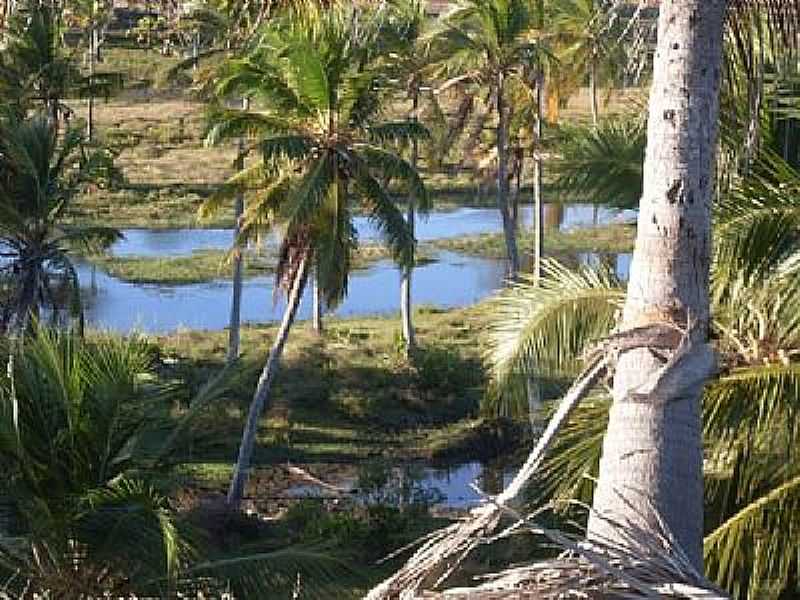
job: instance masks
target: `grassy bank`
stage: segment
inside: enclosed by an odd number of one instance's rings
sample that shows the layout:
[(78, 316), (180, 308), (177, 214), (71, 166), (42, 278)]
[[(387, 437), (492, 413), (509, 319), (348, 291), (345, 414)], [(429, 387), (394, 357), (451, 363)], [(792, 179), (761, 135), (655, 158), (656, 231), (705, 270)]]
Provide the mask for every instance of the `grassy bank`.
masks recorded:
[[(498, 455), (521, 441), (513, 424), (483, 421), (478, 410), (486, 379), (480, 353), (484, 322), (480, 308), (447, 311), (420, 309), (415, 313), (420, 348), (409, 360), (404, 354), (398, 318), (329, 319), (321, 337), (306, 322), (295, 325), (285, 352), (285, 359), (275, 385), (272, 404), (262, 420), (254, 462), (263, 466), (279, 463), (351, 463), (377, 458), (398, 462), (425, 460), (471, 460)], [(212, 480), (224, 480), (235, 452), (250, 399), (276, 327), (245, 327), (242, 332), (242, 355), (239, 375), (233, 380), (225, 401), (215, 405), (198, 429), (190, 451), (194, 472)], [(224, 365), (228, 332), (186, 331), (155, 339), (165, 360), (168, 375), (188, 382), (194, 389)]]
[[(232, 275), (232, 256), (229, 250), (201, 250), (186, 256), (170, 256), (164, 257), (142, 256), (91, 256), (90, 261), (114, 277), (127, 282), (143, 284), (182, 285), (208, 282), (220, 279), (229, 279)], [(273, 252), (259, 252), (247, 250), (243, 252), (244, 266), (244, 278), (251, 278), (274, 273), (277, 260)], [(367, 269), (378, 261), (391, 258), (391, 254), (387, 248), (377, 245), (370, 245), (359, 248), (353, 259), (352, 269), (357, 270)], [(419, 251), (417, 259), (417, 264), (426, 264), (435, 260), (430, 253)]]
[[(547, 230), (544, 235), (544, 244), (545, 252), (550, 255), (567, 255), (585, 252), (616, 253), (632, 252), (636, 229), (634, 225), (611, 224), (602, 226), (581, 228), (569, 231)], [(502, 233), (493, 233), (436, 240), (430, 243), (434, 248), (453, 251), (490, 258), (503, 259), (506, 255), (505, 241)], [(533, 254), (534, 240), (532, 233), (526, 230), (518, 236), (518, 246), (521, 253), (528, 255)]]

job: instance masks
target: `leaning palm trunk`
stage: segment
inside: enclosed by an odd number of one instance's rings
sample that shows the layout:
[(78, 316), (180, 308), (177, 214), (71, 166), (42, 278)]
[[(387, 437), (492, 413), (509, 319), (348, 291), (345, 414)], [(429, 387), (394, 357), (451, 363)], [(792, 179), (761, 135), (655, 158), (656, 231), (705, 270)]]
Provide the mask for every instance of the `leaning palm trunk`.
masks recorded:
[[(411, 355), (415, 346), (415, 339), (412, 318), (412, 299), (411, 288), (412, 284), (413, 260), (402, 269), (401, 284), (401, 316), (403, 337), (407, 356)], [(415, 209), (416, 199), (412, 190), (408, 197), (407, 222), (412, 236), (415, 236)], [(419, 102), (419, 88), (415, 86), (413, 90), (412, 105), (412, 120), (416, 121)], [(412, 142), (411, 157), (411, 165), (416, 171), (418, 160), (418, 145), (416, 139)]]
[(313, 308), (312, 325), (313, 329), (316, 334), (322, 334), (323, 328), (323, 301), (321, 288), (318, 273), (316, 273), (314, 278), (313, 293)]
[(657, 49), (649, 108), (648, 141), (636, 244), (622, 323), (623, 330), (662, 322), (687, 330), (686, 346), (667, 361), (646, 347), (620, 355), (613, 387), (614, 401), (604, 442), (598, 482), (588, 529), (589, 538), (636, 546), (636, 541), (607, 526), (609, 522), (631, 523), (654, 531), (662, 522), (698, 570), (702, 568), (703, 496), (700, 396), (704, 381), (712, 373), (714, 358), (707, 345), (709, 318), (710, 206), (712, 198), (713, 168), (718, 127), (719, 95), (725, 0), (674, 0), (661, 3)]
[[(232, 299), (229, 328), (229, 339), (227, 360), (229, 364), (238, 359), (240, 351), (241, 305), (243, 282), (243, 262), (242, 245), (240, 240), (241, 226), (244, 210), (244, 195), (241, 191), (236, 194), (234, 209), (235, 213), (233, 266), (232, 293)], [(239, 173), (244, 167), (244, 140), (240, 138), (236, 168)]]
[(502, 219), (509, 266), (508, 271), (509, 279), (513, 280), (517, 278), (519, 271), (519, 259), (516, 240), (516, 224), (511, 213), (509, 205), (508, 148), (509, 133), (508, 110), (505, 104), (505, 74), (501, 71), (497, 74), (496, 91), (496, 96), (498, 120), (497, 133), (497, 155), (498, 159), (497, 180), (497, 203)]
[(282, 353), (297, 312), (307, 280), (309, 256), (307, 254), (300, 259), (297, 271), (292, 281), (283, 318), (267, 360), (259, 379), (250, 408), (227, 497), (228, 507), (237, 510), (240, 506), (249, 472), (259, 420), (269, 401), (272, 384), (277, 373)]

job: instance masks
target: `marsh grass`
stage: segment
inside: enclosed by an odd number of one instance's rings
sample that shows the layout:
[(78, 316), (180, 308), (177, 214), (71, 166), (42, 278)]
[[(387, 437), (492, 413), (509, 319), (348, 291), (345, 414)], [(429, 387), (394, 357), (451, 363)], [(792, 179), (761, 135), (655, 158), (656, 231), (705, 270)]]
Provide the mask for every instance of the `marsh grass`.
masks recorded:
[[(632, 252), (636, 229), (634, 225), (611, 224), (565, 231), (552, 229), (545, 232), (544, 241), (545, 253), (551, 255), (572, 255), (585, 252), (612, 253)], [(489, 258), (503, 259), (506, 255), (506, 251), (502, 233), (493, 233), (441, 239), (429, 242), (434, 248), (459, 252)], [(521, 253), (530, 256), (533, 252), (533, 236), (529, 231), (520, 232), (518, 243)]]
[[(202, 283), (231, 278), (233, 269), (232, 254), (229, 250), (198, 250), (187, 256), (170, 256), (164, 257), (142, 256), (116, 256), (110, 255), (90, 257), (90, 261), (113, 277), (131, 283), (143, 284), (184, 285)], [(253, 278), (274, 273), (277, 259), (273, 251), (244, 250), (243, 253), (245, 278)], [(385, 247), (377, 245), (366, 245), (359, 248), (354, 257), (353, 270), (366, 270), (378, 261), (391, 259), (391, 253)], [(436, 260), (431, 254), (421, 251), (417, 255), (417, 265), (427, 264)]]

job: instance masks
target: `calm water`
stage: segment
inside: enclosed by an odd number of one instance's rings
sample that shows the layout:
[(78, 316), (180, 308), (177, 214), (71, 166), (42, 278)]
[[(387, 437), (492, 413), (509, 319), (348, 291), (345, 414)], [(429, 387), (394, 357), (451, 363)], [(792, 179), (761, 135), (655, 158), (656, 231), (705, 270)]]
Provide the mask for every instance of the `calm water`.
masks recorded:
[[(78, 269), (84, 289), (87, 321), (98, 327), (125, 332), (133, 328), (148, 332), (167, 332), (182, 327), (200, 329), (222, 329), (228, 325), (232, 285), (226, 281), (180, 286), (131, 284), (113, 278), (97, 270), (94, 289), (91, 285), (91, 268), (84, 265)], [(465, 306), (478, 302), (502, 285), (505, 268), (503, 262), (465, 256), (442, 251), (438, 261), (415, 269), (413, 296), (415, 304), (433, 304), (443, 307)], [(384, 314), (399, 311), (399, 272), (394, 264), (389, 260), (378, 262), (367, 270), (357, 272), (350, 277), (348, 296), (334, 314), (342, 316)], [(280, 319), (284, 303), (273, 303), (273, 277), (247, 279), (244, 284), (241, 319), (246, 322), (262, 322)], [(310, 294), (306, 294), (300, 309), (299, 319), (309, 318), (311, 311)]]
[[(160, 333), (183, 328), (221, 330), (228, 325), (232, 286), (228, 280), (181, 286), (125, 283), (98, 270), (93, 276), (89, 265), (80, 265), (79, 270), (88, 322), (96, 327), (125, 332), (132, 329)], [(480, 301), (501, 287), (505, 274), (505, 261), (472, 257), (450, 252), (438, 252), (437, 261), (415, 269), (412, 293), (415, 305), (428, 304), (446, 308), (466, 306)], [(197, 250), (230, 248), (232, 234), (230, 230), (189, 229), (185, 230), (127, 230), (123, 239), (112, 247), (113, 254), (123, 256), (165, 256), (188, 255)], [(385, 260), (351, 276), (347, 298), (334, 314), (344, 316), (387, 314), (399, 311), (399, 271), (391, 261)], [(502, 228), (497, 210), (463, 208), (454, 211), (433, 213), (417, 228), (418, 239), (425, 240), (498, 231)], [(242, 304), (242, 321), (254, 323), (278, 320), (282, 315), (283, 301), (273, 302), (273, 277), (266, 276), (245, 281)], [(550, 205), (546, 211), (547, 224), (564, 229), (628, 219), (631, 214), (585, 205)], [(627, 279), (630, 267), (630, 254), (600, 256), (588, 253), (577, 256), (580, 263), (594, 265), (602, 261), (613, 267), (621, 278)], [(360, 218), (358, 224), (361, 240), (375, 239), (376, 233), (368, 221)], [(310, 318), (310, 294), (306, 294), (297, 318)], [(529, 223), (533, 215), (527, 206), (522, 214), (524, 223)]]
[[(112, 246), (112, 252), (118, 256), (165, 256), (188, 255), (197, 250), (224, 249), (231, 247), (233, 232), (228, 229), (193, 229), (159, 230), (132, 229), (124, 231), (125, 239)], [(499, 213), (496, 209), (462, 208), (446, 212), (434, 212), (419, 221), (416, 227), (416, 238), (422, 241), (502, 231), (502, 225)], [(551, 226), (557, 226), (563, 230), (595, 224), (605, 224), (632, 220), (636, 215), (631, 211), (620, 211), (584, 204), (546, 206), (545, 221)], [(356, 224), (360, 241), (375, 241), (379, 235), (367, 218), (357, 217)], [(533, 220), (533, 212), (530, 206), (524, 206), (521, 212), (521, 221), (524, 227), (531, 227)]]
[[(494, 495), (500, 493), (512, 480), (517, 471), (502, 463), (490, 464), (478, 462), (470, 462), (463, 464), (439, 468), (417, 465), (389, 469), (380, 474), (381, 482), (379, 486), (371, 486), (366, 490), (359, 487), (364, 483), (359, 476), (344, 477), (332, 482), (341, 488), (357, 490), (356, 498), (362, 501), (369, 501), (395, 505), (412, 501), (424, 501), (435, 506), (462, 510), (472, 508), (482, 502), (482, 498), (472, 487), (473, 483), (485, 493)], [(328, 491), (314, 484), (300, 484), (289, 487), (285, 493), (288, 498), (321, 498), (331, 495)]]

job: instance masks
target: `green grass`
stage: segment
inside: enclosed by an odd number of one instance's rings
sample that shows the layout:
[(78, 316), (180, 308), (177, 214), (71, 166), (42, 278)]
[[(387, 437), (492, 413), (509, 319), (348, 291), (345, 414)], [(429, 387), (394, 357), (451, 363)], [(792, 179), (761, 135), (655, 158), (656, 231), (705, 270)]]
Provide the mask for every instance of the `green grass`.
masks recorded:
[[(186, 256), (157, 257), (149, 256), (92, 256), (90, 261), (114, 277), (130, 283), (147, 284), (182, 285), (201, 283), (232, 277), (233, 270), (231, 253), (226, 250), (201, 250)], [(276, 264), (274, 253), (244, 251), (244, 278), (251, 278), (274, 273)], [(391, 253), (387, 248), (377, 245), (369, 245), (359, 248), (354, 257), (352, 267), (355, 270), (367, 269), (378, 261), (391, 258)], [(421, 251), (417, 257), (417, 264), (426, 264), (434, 260), (431, 254)]]
[[(565, 232), (552, 229), (545, 232), (543, 240), (545, 253), (549, 255), (572, 255), (583, 252), (616, 253), (632, 252), (636, 229), (634, 225), (624, 225), (614, 224), (608, 225), (582, 228)], [(502, 232), (444, 239), (432, 241), (430, 245), (436, 248), (485, 257), (502, 259), (506, 256), (505, 244)], [(518, 236), (518, 246), (522, 255), (532, 255), (534, 242), (533, 236), (528, 230)]]
[[(350, 463), (378, 457), (401, 461), (428, 459), (474, 459), (494, 455), (518, 442), (512, 425), (487, 424), (478, 413), (486, 379), (480, 353), (484, 320), (479, 309), (445, 311), (418, 309), (415, 315), (420, 349), (412, 359), (405, 358), (399, 338), (399, 318), (327, 319), (322, 337), (316, 334), (307, 323), (300, 323), (292, 330), (269, 409), (262, 420), (255, 457), (255, 463), (265, 465), (289, 461), (296, 463)], [(275, 326), (243, 328), (241, 370), (225, 400), (204, 416), (192, 445), (192, 462), (206, 465), (200, 468), (214, 472), (232, 461), (251, 396), (275, 331)], [(163, 355), (173, 358), (167, 373), (196, 387), (223, 366), (228, 332), (185, 331), (154, 339)]]

